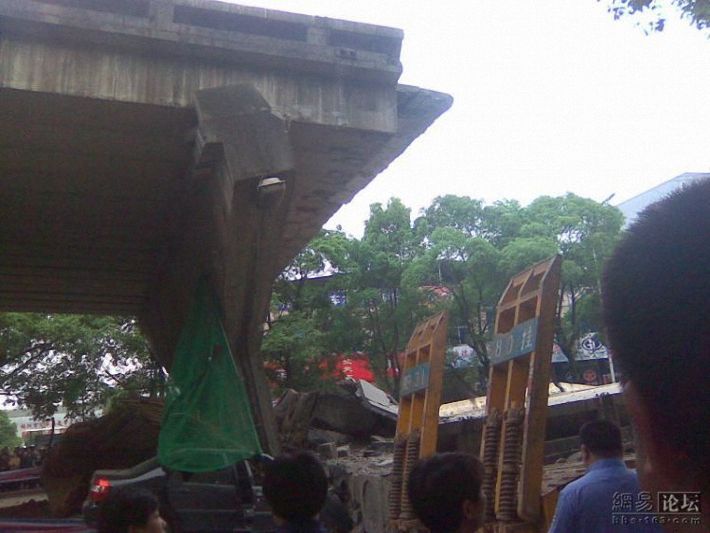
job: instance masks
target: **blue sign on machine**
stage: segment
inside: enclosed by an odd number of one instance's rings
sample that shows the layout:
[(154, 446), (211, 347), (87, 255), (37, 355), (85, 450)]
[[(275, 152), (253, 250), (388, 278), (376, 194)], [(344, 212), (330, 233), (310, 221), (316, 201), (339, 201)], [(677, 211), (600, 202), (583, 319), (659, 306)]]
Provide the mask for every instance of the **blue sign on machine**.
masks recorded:
[(429, 383), (430, 367), (430, 363), (426, 362), (409, 369), (404, 372), (400, 385), (400, 396), (406, 396), (418, 392), (427, 388)]
[(517, 325), (510, 331), (504, 334), (497, 335), (487, 344), (487, 348), (490, 364), (495, 365), (518, 357), (529, 353), (535, 350), (538, 326), (538, 318), (534, 318)]

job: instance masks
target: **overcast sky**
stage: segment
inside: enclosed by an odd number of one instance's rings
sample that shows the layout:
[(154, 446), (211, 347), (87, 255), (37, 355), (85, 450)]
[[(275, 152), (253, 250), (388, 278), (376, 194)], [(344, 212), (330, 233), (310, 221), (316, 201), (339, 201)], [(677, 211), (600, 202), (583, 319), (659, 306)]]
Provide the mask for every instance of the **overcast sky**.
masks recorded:
[(604, 0), (550, 0), (505, 2), (490, 0), (244, 0), (237, 3), (403, 28), (405, 34), (401, 59), (405, 70), (399, 82), (449, 93), (454, 97), (454, 106), (334, 217), (326, 227), (341, 224), (347, 232), (359, 236), (370, 205), (397, 196), (416, 213), (438, 195), (459, 194), (491, 201), (511, 197), (525, 204), (540, 195), (561, 195), (568, 191), (600, 201), (615, 193), (612, 203), (617, 203), (681, 173), (710, 171), (710, 42), (707, 35), (672, 17), (663, 33), (647, 36), (630, 21), (614, 21), (606, 11)]

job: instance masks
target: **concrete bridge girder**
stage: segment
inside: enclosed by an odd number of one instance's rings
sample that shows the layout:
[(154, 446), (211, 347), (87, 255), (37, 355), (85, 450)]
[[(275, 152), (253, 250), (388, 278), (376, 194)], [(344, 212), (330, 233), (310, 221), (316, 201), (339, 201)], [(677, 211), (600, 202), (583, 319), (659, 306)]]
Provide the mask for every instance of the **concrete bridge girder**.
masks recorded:
[[(199, 0), (117, 0), (94, 3), (66, 0), (0, 0), (0, 310), (137, 314), (158, 358), (168, 367), (196, 280), (206, 274), (223, 308), (225, 327), (255, 405), (255, 418), (266, 449), (277, 447), (258, 350), (273, 278), (336, 210), (395, 158), (452, 103), (447, 95), (397, 84), (401, 31)], [(260, 201), (259, 180), (276, 175), (284, 181), (268, 201)]]
[[(181, 243), (174, 256), (175, 261), (168, 265), (160, 282), (154, 286), (140, 321), (162, 363), (169, 368), (183, 318), (191, 295), (183, 289), (195, 286), (199, 277), (206, 275), (222, 306), (226, 332), (252, 398), (259, 405), (257, 412), (267, 414), (255, 418), (263, 441), (276, 450), (279, 444), (272, 439), (276, 432), (270, 417), (271, 398), (263, 379), (258, 353), (263, 323), (270, 297), (270, 285), (279, 270), (274, 253), (267, 253), (279, 244), (280, 229), (286, 219), (285, 205), (293, 192), (293, 156), (285, 122), (272, 114), (269, 105), (251, 85), (239, 85), (198, 91), (195, 97), (198, 123), (192, 172), (194, 181), (190, 196), (190, 211), (183, 220)], [(263, 178), (280, 176), (284, 184), (276, 202), (260, 202), (258, 186)]]

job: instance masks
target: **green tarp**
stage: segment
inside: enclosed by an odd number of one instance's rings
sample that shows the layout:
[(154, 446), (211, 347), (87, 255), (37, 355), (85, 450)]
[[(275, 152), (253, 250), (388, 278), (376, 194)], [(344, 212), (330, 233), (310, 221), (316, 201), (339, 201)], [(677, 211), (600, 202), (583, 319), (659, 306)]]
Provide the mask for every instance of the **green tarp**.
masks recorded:
[(169, 378), (167, 395), (159, 439), (158, 454), (161, 464), (171, 469), (187, 472), (201, 472), (217, 470), (261, 452), (244, 384), (235, 365), (221, 321), (216, 301), (205, 280), (199, 284), (186, 321), (179, 338)]

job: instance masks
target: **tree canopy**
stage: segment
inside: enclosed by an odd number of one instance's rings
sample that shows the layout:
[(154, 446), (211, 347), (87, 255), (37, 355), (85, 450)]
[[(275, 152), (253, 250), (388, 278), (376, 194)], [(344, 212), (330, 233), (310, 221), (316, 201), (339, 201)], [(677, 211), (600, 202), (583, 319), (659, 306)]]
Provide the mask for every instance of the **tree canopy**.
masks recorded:
[[(490, 204), (465, 196), (446, 195), (437, 198), (412, 219), (412, 211), (396, 198), (372, 205), (362, 239), (352, 237), (339, 230), (323, 230), (292, 260), (275, 282), (262, 347), (267, 369), (281, 386), (305, 390), (328, 386), (336, 378), (331, 370), (338, 356), (366, 353), (380, 384), (396, 395), (398, 390), (400, 356), (418, 321), (445, 308), (450, 312), (449, 346), (469, 345), (475, 353), (472, 367), (452, 362), (449, 372), (472, 393), (484, 394), (488, 372), (487, 341), (491, 338), (497, 301), (509, 277), (532, 264), (560, 252), (563, 257), (562, 283), (556, 318), (556, 341), (573, 359), (578, 341), (584, 334), (601, 330), (600, 279), (602, 266), (620, 234), (623, 217), (616, 208), (571, 194), (559, 197), (539, 197), (525, 207), (509, 199)], [(118, 394), (159, 394), (165, 375), (153, 360), (146, 342), (131, 317), (2, 313), (0, 317), (0, 390), (10, 402), (31, 408), (36, 416), (50, 416), (62, 404), (73, 417), (88, 417)]]
[[(532, 264), (560, 252), (564, 258), (561, 294), (557, 310), (556, 339), (565, 352), (573, 356), (578, 338), (586, 332), (600, 330), (599, 296), (601, 267), (619, 235), (624, 218), (616, 208), (571, 194), (560, 197), (540, 197), (525, 207), (514, 201), (501, 201), (488, 205), (470, 197), (450, 195), (438, 197), (412, 221), (410, 210), (394, 197), (385, 205), (373, 203), (362, 239), (351, 238), (340, 232), (322, 232), (286, 270), (275, 285), (274, 299), (284, 311), (281, 325), (275, 319), (264, 343), (266, 358), (275, 356), (285, 365), (285, 353), (299, 361), (326, 360), (335, 353), (367, 352), (382, 384), (397, 394), (399, 357), (417, 321), (444, 308), (451, 313), (450, 344), (468, 344), (475, 350), (477, 366), (464, 372), (470, 387), (480, 393), (485, 390), (488, 362), (486, 342), (490, 340), (497, 301), (509, 277)], [(304, 258), (320, 257), (304, 268)], [(331, 267), (328, 275), (324, 275), (324, 265)], [(294, 335), (298, 331), (309, 332), (302, 336)]]
[(607, 9), (616, 19), (625, 18), (633, 18), (648, 33), (659, 31), (663, 31), (667, 20), (668, 10), (671, 6), (680, 13), (681, 18), (686, 20), (693, 26), (700, 30), (707, 31), (710, 27), (710, 0), (607, 0)]
[(17, 435), (17, 429), (16, 424), (11, 421), (6, 411), (0, 411), (0, 448), (8, 447), (9, 448), (13, 448), (20, 445), (22, 442), (21, 438)]
[(97, 408), (103, 407), (117, 391), (140, 393), (149, 392), (162, 380), (162, 369), (152, 361), (146, 341), (138, 330), (135, 320), (129, 318), (86, 315), (51, 315), (16, 313), (0, 313), (0, 392), (6, 396), (6, 402), (30, 408), (37, 417), (51, 416), (60, 405), (64, 405), (70, 417), (84, 418), (92, 416)]

